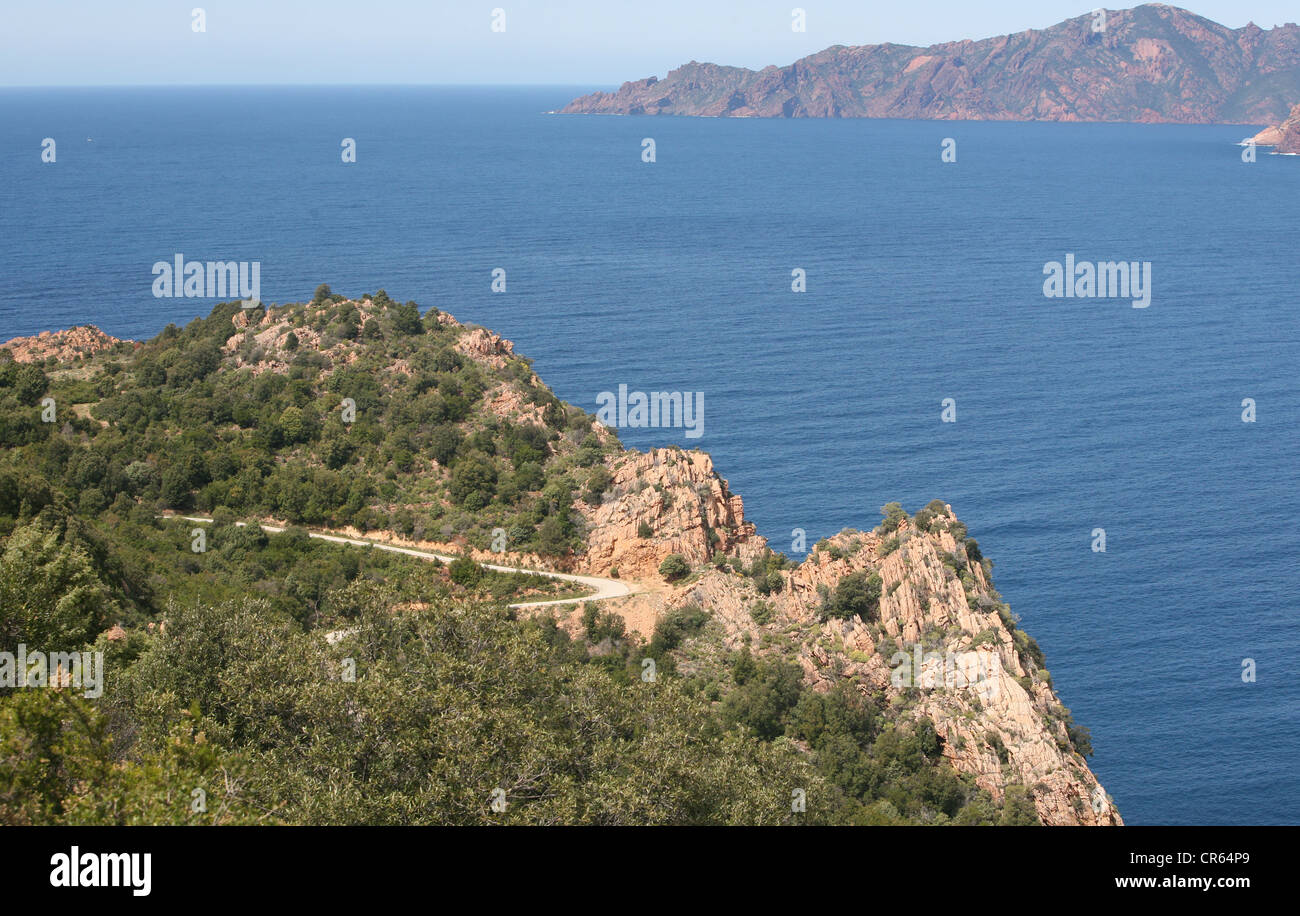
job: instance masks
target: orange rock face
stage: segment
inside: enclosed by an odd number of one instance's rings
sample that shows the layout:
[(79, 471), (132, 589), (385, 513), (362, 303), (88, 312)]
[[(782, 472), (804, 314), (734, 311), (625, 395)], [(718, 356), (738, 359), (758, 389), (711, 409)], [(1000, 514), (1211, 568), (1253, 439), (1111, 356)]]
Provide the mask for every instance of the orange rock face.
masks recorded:
[(1277, 126), (1267, 128), (1255, 136), (1252, 141), (1258, 145), (1274, 147), (1276, 152), (1290, 154), (1300, 154), (1300, 104), (1297, 104), (1291, 111), (1287, 119)]
[(498, 368), (504, 367), (507, 357), (514, 356), (513, 343), (484, 328), (474, 328), (456, 341), (455, 348), (460, 352)]
[[(610, 468), (613, 481), (600, 506), (579, 505), (588, 526), (587, 551), (581, 562), (584, 570), (601, 576), (616, 568), (623, 578), (656, 580), (660, 563), (670, 554), (679, 554), (692, 566), (703, 565), (717, 552), (752, 560), (766, 545), (744, 519), (743, 502), (714, 471), (710, 456), (702, 452), (663, 448), (644, 453), (627, 452), (617, 457)], [(650, 537), (641, 537), (642, 524), (650, 527)]]
[(52, 356), (61, 362), (97, 353), (111, 348), (122, 341), (103, 332), (94, 326), (86, 325), (58, 331), (44, 331), (36, 336), (14, 338), (0, 346), (10, 352), (16, 362), (26, 363), (43, 361)]
[[(742, 503), (716, 474), (707, 454), (660, 449), (644, 454), (632, 453), (613, 463), (614, 483), (601, 506), (586, 511), (589, 550), (582, 562), (588, 572), (605, 575), (615, 566), (622, 578), (641, 581), (642, 592), (607, 605), (626, 613), (629, 626), (648, 635), (656, 618), (670, 609), (692, 604), (708, 610), (724, 629), (727, 649), (761, 645), (774, 634), (793, 647), (810, 686), (826, 692), (847, 681), (868, 692), (881, 692), (908, 717), (930, 719), (943, 740), (943, 753), (956, 770), (968, 774), (999, 801), (1011, 785), (1028, 787), (1042, 821), (1055, 825), (1121, 825), (1121, 816), (1071, 741), (1065, 711), (1053, 691), (1048, 673), (1035, 665), (1008, 609), (999, 601), (982, 564), (968, 561), (964, 546), (948, 528), (956, 519), (939, 517), (928, 532), (904, 524), (889, 538), (870, 532), (844, 532), (818, 546), (802, 564), (781, 573), (782, 588), (762, 597), (750, 577), (707, 565), (717, 550), (747, 564), (765, 552), (766, 543), (744, 519)], [(823, 597), (853, 573), (878, 574), (882, 583), (878, 620), (822, 618)], [(658, 565), (669, 553), (680, 553), (697, 571), (684, 585), (667, 586), (657, 574)], [(756, 622), (754, 612), (762, 601), (768, 606), (764, 623)], [(913, 682), (900, 676), (915, 669)], [(643, 521), (652, 531), (642, 538)]]

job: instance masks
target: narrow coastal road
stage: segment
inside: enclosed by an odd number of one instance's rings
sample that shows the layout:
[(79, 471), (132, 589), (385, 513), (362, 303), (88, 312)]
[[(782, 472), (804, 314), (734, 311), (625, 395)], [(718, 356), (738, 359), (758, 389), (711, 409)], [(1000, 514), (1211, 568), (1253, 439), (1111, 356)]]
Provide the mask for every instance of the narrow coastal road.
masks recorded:
[[(633, 594), (633, 589), (620, 580), (599, 577), (560, 573), (538, 569), (530, 569), (490, 564), (479, 564), (487, 569), (505, 573), (526, 573), (575, 584), (594, 590), (593, 594), (581, 597), (516, 603), (508, 606), (512, 608), (526, 608), (572, 604), (589, 601), (596, 601)], [(320, 532), (308, 531), (309, 537), (335, 543), (372, 548), (429, 560), (436, 559), (447, 564), (459, 558), (426, 551)], [(177, 519), (203, 523), (213, 523), (212, 517), (158, 516), (165, 519)], [(283, 533), (286, 528), (262, 524), (260, 528), (269, 533)], [(247, 526), (245, 522), (235, 522), (239, 526)]]

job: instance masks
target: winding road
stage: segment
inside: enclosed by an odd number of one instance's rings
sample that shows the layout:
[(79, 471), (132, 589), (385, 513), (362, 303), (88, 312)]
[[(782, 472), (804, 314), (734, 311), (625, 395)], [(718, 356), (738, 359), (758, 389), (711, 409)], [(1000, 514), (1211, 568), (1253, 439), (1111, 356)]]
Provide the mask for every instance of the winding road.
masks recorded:
[[(479, 564), (487, 569), (505, 573), (526, 573), (583, 586), (594, 590), (593, 594), (571, 598), (514, 603), (508, 606), (512, 608), (526, 608), (563, 605), (625, 596), (633, 593), (633, 589), (620, 580), (599, 577), (560, 573), (552, 571), (490, 564)], [(308, 530), (309, 537), (340, 544), (377, 549), (427, 560), (437, 560), (448, 563), (460, 558), (427, 551)], [(169, 515), (165, 515), (158, 518), (184, 520), (202, 523), (213, 523), (213, 518)], [(283, 533), (287, 528), (262, 524), (261, 529), (269, 533)], [(245, 522), (235, 522), (237, 526), (247, 526)]]

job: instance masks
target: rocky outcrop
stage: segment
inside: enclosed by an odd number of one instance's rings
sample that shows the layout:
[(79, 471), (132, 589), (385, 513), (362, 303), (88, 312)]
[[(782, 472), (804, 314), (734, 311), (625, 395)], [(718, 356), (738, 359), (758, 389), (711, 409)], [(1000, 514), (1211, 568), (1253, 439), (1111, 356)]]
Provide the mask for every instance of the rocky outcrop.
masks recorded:
[(892, 44), (832, 47), (783, 67), (770, 66), (758, 71), (691, 61), (660, 80), (653, 77), (626, 83), (615, 93), (598, 92), (576, 99), (563, 109), (563, 113), (664, 114), (727, 117), (850, 117), (927, 119), (1101, 121), (1201, 123), (1263, 123), (1280, 121), (1300, 93), (1300, 28), (1293, 23), (1266, 30), (1252, 24), (1234, 30), (1175, 7), (1152, 3), (1129, 10), (1106, 11), (1104, 29), (1096, 31), (1097, 18), (1092, 12), (1047, 28), (987, 39), (950, 42), (926, 48)]
[(1277, 126), (1267, 128), (1252, 139), (1256, 145), (1273, 147), (1275, 152), (1285, 154), (1300, 155), (1300, 104), (1297, 104), (1291, 111), (1287, 119)]
[(578, 504), (588, 528), (582, 568), (593, 574), (608, 575), (614, 569), (623, 578), (656, 580), (660, 563), (671, 554), (679, 554), (692, 566), (704, 565), (716, 552), (750, 560), (761, 553), (766, 543), (755, 534), (754, 526), (745, 521), (742, 497), (731, 493), (725, 480), (716, 474), (709, 454), (672, 448), (659, 448), (646, 453), (624, 452), (610, 462), (612, 482), (599, 505)]
[(16, 362), (25, 363), (42, 362), (51, 356), (62, 363), (81, 357), (87, 357), (112, 348), (123, 341), (104, 333), (95, 326), (87, 325), (59, 331), (43, 331), (32, 337), (18, 337), (5, 342), (0, 348), (8, 351)]
[(507, 358), (514, 356), (513, 343), (484, 328), (478, 327), (472, 329), (458, 338), (455, 347), (459, 352), (500, 369), (505, 366)]
[[(869, 693), (881, 693), (901, 715), (929, 719), (943, 740), (943, 753), (957, 771), (968, 774), (999, 801), (1013, 785), (1027, 788), (1043, 822), (1055, 825), (1119, 825), (1122, 818), (1074, 745), (1069, 714), (1056, 697), (1039, 653), (995, 591), (977, 549), (968, 550), (963, 528), (947, 506), (921, 529), (906, 519), (895, 533), (845, 532), (818, 545), (804, 562), (780, 573), (781, 586), (761, 596), (751, 578), (738, 571), (766, 553), (766, 543), (744, 519), (742, 503), (716, 474), (706, 454), (661, 448), (647, 454), (631, 453), (613, 464), (614, 484), (601, 506), (585, 511), (589, 527), (586, 568), (605, 575), (614, 566), (624, 578), (656, 581), (658, 564), (670, 553), (681, 553), (696, 570), (684, 585), (654, 589), (614, 602), (634, 628), (647, 634), (655, 618), (669, 609), (689, 605), (704, 607), (723, 628), (726, 648), (779, 645), (796, 656), (812, 688), (827, 691), (846, 681)], [(826, 616), (822, 607), (846, 576), (879, 576), (879, 614), (841, 619)], [(734, 559), (727, 566), (711, 564), (718, 551)]]

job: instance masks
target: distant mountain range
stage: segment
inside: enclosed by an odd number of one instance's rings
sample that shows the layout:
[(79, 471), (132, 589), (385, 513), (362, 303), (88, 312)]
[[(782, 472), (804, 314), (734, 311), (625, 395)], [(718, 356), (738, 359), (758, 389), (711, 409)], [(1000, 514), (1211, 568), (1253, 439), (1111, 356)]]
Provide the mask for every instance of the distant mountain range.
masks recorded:
[(1300, 100), (1300, 26), (1292, 23), (1266, 30), (1252, 24), (1233, 30), (1184, 10), (1159, 3), (1105, 13), (1103, 28), (1099, 16), (1091, 12), (1045, 29), (992, 38), (951, 42), (924, 48), (893, 44), (832, 47), (783, 67), (770, 66), (758, 71), (693, 61), (670, 72), (663, 81), (653, 77), (626, 83), (615, 93), (598, 92), (573, 100), (563, 113), (652, 114), (729, 117), (852, 117), (955, 120), (1020, 120), (1278, 124)]

